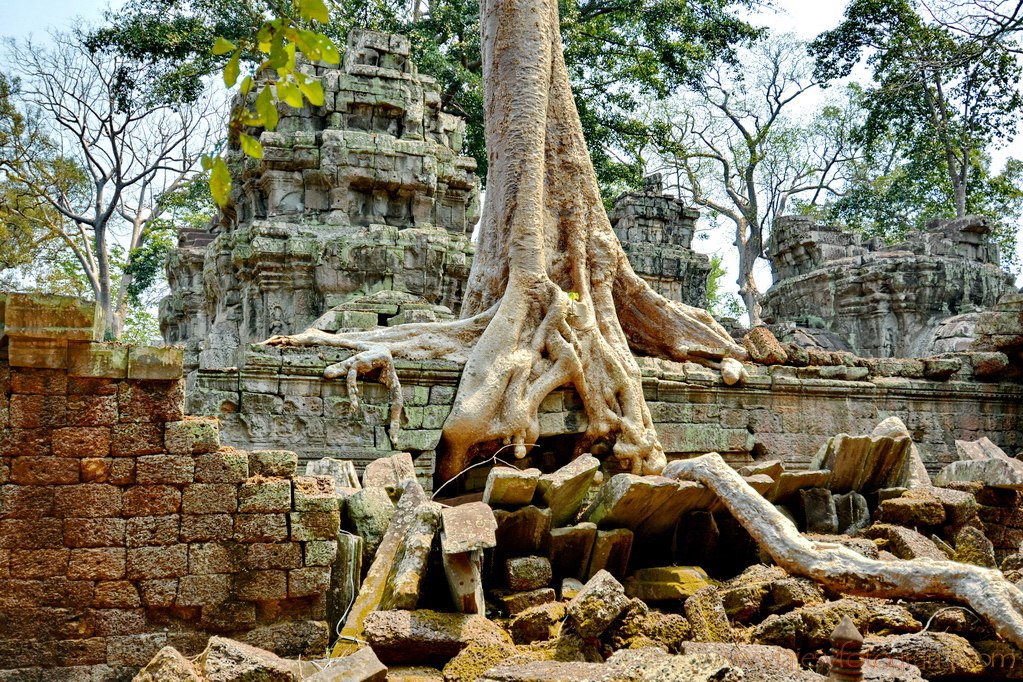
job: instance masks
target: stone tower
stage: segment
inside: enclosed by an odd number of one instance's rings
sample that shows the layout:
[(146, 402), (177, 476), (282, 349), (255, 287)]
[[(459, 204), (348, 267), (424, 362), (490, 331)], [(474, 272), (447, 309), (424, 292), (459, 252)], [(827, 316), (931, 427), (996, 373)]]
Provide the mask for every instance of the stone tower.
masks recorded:
[(160, 305), (161, 328), (166, 341), (186, 345), (186, 368), (236, 366), (237, 349), (274, 335), (300, 332), (333, 307), (379, 291), (397, 291), (426, 299), (424, 305), (458, 311), (472, 258), (471, 232), (478, 218), (479, 186), (474, 159), (460, 155), (465, 122), (442, 112), (439, 88), (433, 78), (419, 74), (409, 59), (409, 43), (406, 37), (362, 30), (352, 32), (342, 68), (304, 67), (320, 78), (325, 90), (325, 105), (297, 110), (281, 105), (278, 129), (259, 134), (265, 153), (261, 160), (246, 159), (236, 147), (227, 153), (235, 182), (229, 205), (217, 216), (208, 234), (183, 232), (167, 266), (171, 293)]
[(664, 193), (660, 173), (646, 177), (642, 192), (623, 193), (615, 201), (608, 218), (634, 270), (656, 291), (665, 297), (704, 309), (707, 305), (706, 290), (710, 267), (708, 257), (691, 249), (698, 211), (687, 207), (678, 199)]

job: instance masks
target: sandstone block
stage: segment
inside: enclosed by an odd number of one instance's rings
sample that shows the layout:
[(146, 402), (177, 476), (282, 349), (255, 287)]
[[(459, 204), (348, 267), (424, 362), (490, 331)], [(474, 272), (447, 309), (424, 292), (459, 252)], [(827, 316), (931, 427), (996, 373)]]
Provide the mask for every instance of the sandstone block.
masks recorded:
[(906, 496), (883, 500), (878, 507), (878, 521), (882, 523), (899, 525), (907, 527), (930, 526), (935, 526), (943, 524), (946, 518), (944, 507), (934, 496), (919, 494), (913, 497)]
[(330, 540), (336, 537), (340, 529), (340, 518), (338, 512), (295, 512), (288, 515), (291, 528), (291, 540), (298, 541)]
[(835, 503), (830, 490), (823, 488), (814, 488), (807, 490), (800, 490), (801, 504), (805, 521), (806, 532), (831, 534), (836, 533), (838, 526), (838, 517)]
[[(234, 518), (234, 539), (239, 542), (280, 542), (288, 539), (288, 518), (286, 514), (268, 514), (264, 513), (244, 514), (239, 513)], [(184, 517), (184, 519), (194, 518), (199, 520), (205, 517), (196, 515), (195, 517)]]
[(738, 642), (737, 636), (730, 624), (722, 600), (714, 586), (708, 586), (698, 590), (686, 600), (684, 606), (686, 618), (691, 623), (694, 640), (700, 642)]
[(294, 510), (298, 512), (314, 511), (329, 512), (338, 512), (339, 506), (334, 479), (326, 476), (296, 476), (292, 481), (293, 489)]
[(324, 458), (306, 463), (306, 475), (313, 476), (329, 476), (335, 479), (336, 489), (349, 488), (361, 488), (361, 484), (355, 469), (354, 463), (349, 460), (344, 460), (332, 458)]
[(543, 509), (530, 505), (513, 511), (495, 510), (494, 515), (497, 522), (496, 539), (498, 552), (507, 555), (546, 554), (549, 541), (552, 515), (550, 509)]
[(405, 531), (387, 580), (387, 587), (380, 607), (385, 610), (394, 609), (412, 610), (417, 606), (421, 584), (435, 536), (441, 524), (441, 505), (433, 502), (423, 502), (415, 511), (415, 518)]
[(133, 678), (133, 682), (203, 682), (192, 662), (171, 646), (162, 648), (153, 659)]
[(360, 490), (349, 497), (345, 504), (346, 527), (353, 529), (365, 541), (364, 556), (365, 560), (372, 560), (395, 514), (395, 507), (389, 496), (383, 488), (375, 487)]
[(536, 502), (551, 509), (553, 527), (560, 527), (573, 520), (592, 483), (594, 474), (599, 470), (599, 460), (590, 455), (582, 455), (565, 466), (550, 474), (542, 475), (537, 483)]
[(348, 656), (330, 659), (322, 662), (322, 668), (317, 672), (304, 678), (304, 682), (385, 682), (391, 678), (388, 674), (388, 668), (381, 663), (372, 648), (365, 647)]
[(196, 666), (204, 679), (210, 682), (233, 682), (237, 680), (257, 680), (261, 682), (293, 682), (296, 678), (296, 665), (269, 652), (240, 642), (220, 637), (212, 637), (207, 648), (196, 662)]
[(183, 351), (180, 347), (166, 346), (133, 346), (129, 348), (128, 357), (127, 378), (138, 380), (170, 380), (179, 379), (182, 375), (182, 367)]
[(191, 456), (181, 455), (143, 455), (136, 460), (136, 479), (139, 484), (183, 484), (192, 482), (194, 475), (194, 461)]
[(265, 478), (261, 476), (256, 476), (243, 483), (238, 489), (237, 495), (238, 503), (238, 511), (242, 513), (285, 513), (292, 510), (292, 482), (285, 478)]
[(191, 417), (181, 421), (169, 422), (165, 424), (164, 445), (168, 453), (175, 455), (215, 453), (220, 447), (219, 422), (213, 417)]
[(201, 455), (195, 458), (194, 481), (204, 483), (241, 483), (249, 478), (249, 453), (223, 447), (215, 452)]
[(257, 476), (278, 478), (291, 478), (297, 473), (298, 457), (294, 452), (282, 450), (264, 450), (250, 452), (248, 458), (249, 476)]
[(701, 589), (711, 585), (710, 579), (702, 568), (682, 566), (640, 569), (628, 577), (624, 583), (625, 592), (627, 596), (648, 601), (683, 600), (691, 596)]
[(455, 608), (459, 613), (485, 613), (485, 608), (482, 578), (482, 550), (476, 550), (460, 553), (442, 553), (441, 557), (446, 578)]
[(400, 490), (406, 481), (415, 479), (415, 468), (410, 453), (403, 452), (392, 456), (377, 459), (369, 463), (363, 473), (362, 488), (376, 487), (383, 488), (393, 494)]
[(922, 535), (908, 528), (884, 524), (875, 524), (864, 531), (865, 536), (884, 542), (882, 548), (902, 559), (927, 558), (942, 560), (948, 558), (932, 542)]
[(569, 602), (567, 608), (569, 619), (574, 630), (583, 637), (591, 637), (599, 635), (616, 620), (629, 605), (629, 601), (621, 584), (608, 572), (600, 571), (586, 583), (580, 593)]
[(626, 572), (633, 545), (634, 534), (626, 528), (606, 530), (598, 530), (594, 542), (587, 571), (588, 578), (595, 576), (599, 571), (604, 570), (616, 577), (624, 577)]
[(445, 554), (458, 554), (495, 547), (497, 543), (496, 533), (497, 523), (493, 510), (484, 502), (462, 504), (454, 507), (445, 507), (442, 512), (442, 522), (444, 531), (442, 537), (442, 549)]
[(551, 562), (548, 558), (537, 556), (529, 556), (508, 559), (505, 563), (505, 580), (508, 587), (516, 591), (528, 591), (547, 587), (551, 584), (552, 578)]
[(512, 640), (494, 623), (479, 615), (451, 614), (428, 611), (377, 611), (367, 615), (365, 630), (366, 640), (385, 664), (423, 664), (441, 666), (452, 658), (471, 642), (510, 645)]
[(110, 454), (116, 457), (127, 456), (151, 455), (163, 453), (163, 433), (158, 425), (146, 423), (131, 423), (127, 424), (117, 424), (111, 427), (111, 445)]
[[(554, 589), (545, 587), (534, 590), (522, 592), (515, 592), (508, 594), (501, 594), (500, 601), (504, 610), (510, 615), (514, 615), (532, 607), (552, 602), (556, 600), (556, 595)], [(564, 595), (563, 598), (569, 598)], [(580, 582), (580, 590), (582, 585)]]
[(492, 506), (522, 506), (528, 504), (532, 501), (541, 472), (534, 468), (523, 470), (502, 466), (495, 466), (488, 474), (482, 502)]
[(132, 548), (127, 550), (127, 576), (129, 580), (144, 580), (160, 578), (176, 578), (188, 574), (188, 544), (178, 544), (168, 546)]
[(574, 526), (559, 528), (555, 528), (550, 531), (550, 542), (549, 546), (550, 558), (554, 580), (559, 582), (566, 577), (580, 579), (587, 578), (593, 548), (598, 532), (595, 524), (589, 523), (582, 523)]

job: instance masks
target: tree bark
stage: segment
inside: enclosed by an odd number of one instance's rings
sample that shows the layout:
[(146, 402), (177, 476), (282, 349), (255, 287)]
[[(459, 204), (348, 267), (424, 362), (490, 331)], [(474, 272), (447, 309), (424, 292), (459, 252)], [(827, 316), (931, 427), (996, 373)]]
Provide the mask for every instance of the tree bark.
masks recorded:
[(1001, 636), (1023, 649), (1023, 592), (1005, 579), (999, 571), (952, 561), (919, 560), (909, 561), (880, 561), (867, 558), (841, 545), (811, 542), (801, 535), (793, 524), (750, 486), (716, 452), (692, 459), (673, 461), (662, 472), (666, 477), (699, 481), (718, 496), (735, 519), (785, 571), (810, 578), (830, 588), (848, 594), (887, 598), (940, 599), (963, 603), (980, 615)]
[[(425, 338), (437, 347), (434, 357), (465, 357), (465, 366), (452, 411), (444, 425), (438, 473), (444, 481), (464, 470), (479, 443), (507, 444), (521, 458), (539, 435), (538, 406), (549, 393), (561, 387), (573, 386), (584, 404), (589, 423), (579, 449), (601, 439), (612, 443), (613, 455), (635, 473), (657, 473), (666, 460), (644, 399), (640, 373), (632, 350), (681, 361), (693, 360), (716, 367), (747, 355), (707, 312), (661, 298), (633, 272), (605, 214), (572, 96), (561, 48), (556, 2), (549, 0), (485, 0), (481, 5), (486, 132), (489, 166), (486, 199), (478, 244), (459, 321), (346, 334), (328, 340), (329, 335), (314, 332), (271, 339), (268, 343), (330, 343), (372, 354), (330, 373), (350, 372), (352, 366), (380, 360), (384, 348), (394, 357), (422, 357), (432, 351)], [(474, 329), (479, 339), (460, 346)]]

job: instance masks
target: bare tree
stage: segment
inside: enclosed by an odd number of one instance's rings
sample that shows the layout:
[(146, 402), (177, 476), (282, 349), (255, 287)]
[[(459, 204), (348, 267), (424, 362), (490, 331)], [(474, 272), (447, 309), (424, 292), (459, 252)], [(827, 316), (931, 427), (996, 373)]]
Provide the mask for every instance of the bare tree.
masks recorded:
[[(691, 92), (666, 113), (666, 137), (662, 140), (660, 154), (670, 174), (676, 175), (680, 196), (725, 217), (733, 224), (739, 261), (737, 284), (752, 327), (760, 324), (760, 292), (754, 278), (754, 266), (763, 256), (766, 237), (773, 221), (787, 210), (793, 196), (808, 194), (815, 200), (823, 193), (834, 191), (845, 160), (852, 154), (848, 131), (835, 129), (838, 119), (822, 115), (810, 126), (801, 124), (789, 115), (794, 101), (817, 85), (812, 76), (813, 66), (803, 45), (785, 36), (756, 45), (735, 64), (721, 63)], [(815, 130), (831, 129), (824, 135), (815, 134)]]
[[(133, 278), (133, 256), (143, 247), (163, 209), (160, 199), (192, 178), (199, 158), (212, 143), (214, 126), (222, 123), (212, 97), (203, 98), (198, 104), (185, 106), (159, 101), (138, 90), (138, 84), (150, 83), (145, 66), (114, 54), (90, 51), (76, 35), (54, 33), (49, 47), (30, 42), (8, 42), (7, 55), (11, 73), (19, 79), (18, 99), (38, 126), (31, 136), (16, 136), (0, 164), (9, 182), (19, 185), (48, 210), (34, 215), (54, 216), (43, 227), (75, 254), (104, 316), (104, 333), (110, 339), (120, 335)], [(113, 259), (120, 246), (125, 256)]]

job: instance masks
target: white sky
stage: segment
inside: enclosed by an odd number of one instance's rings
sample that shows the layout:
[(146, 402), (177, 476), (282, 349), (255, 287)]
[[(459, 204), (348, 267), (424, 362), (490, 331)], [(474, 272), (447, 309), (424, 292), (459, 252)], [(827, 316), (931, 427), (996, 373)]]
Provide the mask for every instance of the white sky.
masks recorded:
[[(33, 34), (41, 38), (49, 28), (64, 28), (98, 22), (104, 9), (121, 6), (120, 0), (37, 0), (31, 2), (4, 1), (4, 24), (0, 31), (2, 35), (20, 38)], [(809, 39), (839, 23), (846, 3), (842, 0), (774, 0), (776, 11), (759, 15), (753, 20), (778, 32), (790, 32), (803, 39)], [(715, 230), (711, 238), (694, 244), (695, 248), (706, 253), (721, 253), (725, 258), (725, 265), (729, 272), (724, 279), (725, 288), (735, 293), (734, 274), (736, 259), (732, 245), (733, 237), (728, 229)], [(1002, 150), (995, 150), (993, 154), (996, 170), (1008, 155), (1023, 159), (1023, 134), (1013, 144)], [(770, 285), (770, 273), (765, 261), (757, 276), (763, 291)], [(804, 98), (804, 106), (814, 109), (818, 100), (808, 95)], [(1023, 225), (1018, 247), (1020, 260), (1023, 260)], [(1017, 286), (1023, 285), (1023, 273), (1017, 279)], [(702, 227), (710, 226), (705, 218), (701, 223)]]

